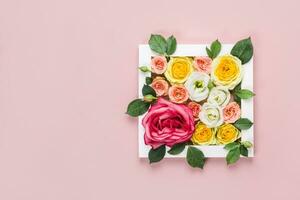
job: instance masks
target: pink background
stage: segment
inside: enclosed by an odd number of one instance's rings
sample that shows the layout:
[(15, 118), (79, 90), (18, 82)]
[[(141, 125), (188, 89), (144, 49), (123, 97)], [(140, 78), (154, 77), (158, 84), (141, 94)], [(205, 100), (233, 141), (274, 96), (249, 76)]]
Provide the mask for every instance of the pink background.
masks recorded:
[[(293, 200), (300, 199), (300, 164), (299, 153), (300, 139), (299, 124), (300, 98), (298, 85), (300, 69), (299, 61), (300, 29), (299, 3), (295, 0), (276, 1), (272, 0), (255, 0), (251, 1), (231, 0), (222, 1), (176, 0), (127, 1), (105, 0), (0, 0), (0, 200), (48, 200), (155, 199), (240, 199), (247, 200), (254, 199)], [(223, 159), (209, 159), (203, 171), (189, 168), (183, 160), (166, 160), (156, 165), (149, 166), (146, 160), (140, 160), (137, 155), (138, 148), (137, 137), (137, 121), (124, 114), (129, 101), (137, 96), (137, 82), (138, 44), (146, 43), (151, 32), (167, 35), (174, 34), (181, 44), (206, 43), (218, 38), (226, 44), (251, 35), (255, 48), (255, 119), (256, 155), (254, 159), (241, 160), (238, 165), (227, 167)]]

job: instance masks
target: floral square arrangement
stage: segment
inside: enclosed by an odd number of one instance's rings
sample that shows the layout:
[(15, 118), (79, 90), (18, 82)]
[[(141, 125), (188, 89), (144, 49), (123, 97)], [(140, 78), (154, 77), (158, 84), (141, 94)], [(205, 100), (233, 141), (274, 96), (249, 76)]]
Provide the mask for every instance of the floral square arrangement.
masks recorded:
[(227, 164), (233, 164), (242, 157), (253, 157), (253, 95), (253, 47), (250, 37), (239, 41), (234, 44), (221, 44), (217, 39), (210, 44), (190, 45), (178, 45), (175, 36), (165, 37), (152, 34), (147, 45), (139, 45), (139, 98), (130, 102), (127, 108), (127, 114), (133, 117), (138, 117), (139, 147), (139, 157), (148, 157), (150, 163), (156, 163), (167, 157), (185, 157), (188, 164), (192, 167), (203, 168), (208, 157), (225, 157)]

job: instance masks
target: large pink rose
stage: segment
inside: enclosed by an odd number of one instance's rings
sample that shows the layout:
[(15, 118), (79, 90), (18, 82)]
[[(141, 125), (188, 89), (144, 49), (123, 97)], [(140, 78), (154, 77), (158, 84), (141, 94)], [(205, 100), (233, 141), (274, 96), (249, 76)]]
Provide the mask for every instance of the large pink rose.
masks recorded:
[(190, 139), (193, 133), (194, 129), (194, 120), (192, 111), (185, 105), (172, 103), (162, 98), (159, 98), (156, 103), (152, 105), (150, 109), (142, 121), (142, 125), (144, 126), (145, 130), (144, 140), (146, 145), (151, 145), (155, 149), (162, 145), (166, 145), (170, 147), (175, 144), (184, 142)]

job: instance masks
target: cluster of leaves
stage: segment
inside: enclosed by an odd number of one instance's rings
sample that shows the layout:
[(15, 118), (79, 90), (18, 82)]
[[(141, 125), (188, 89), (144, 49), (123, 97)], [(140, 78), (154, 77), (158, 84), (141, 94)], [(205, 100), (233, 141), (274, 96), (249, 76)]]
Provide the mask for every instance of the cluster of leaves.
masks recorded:
[(241, 104), (241, 99), (248, 100), (246, 99), (251, 99), (251, 98), (256, 95), (251, 91), (247, 89), (241, 89), (241, 83), (237, 85), (232, 92), (233, 98), (234, 96), (234, 101), (236, 101), (240, 106)]
[[(202, 151), (195, 147), (187, 145), (189, 144), (187, 143), (180, 143), (172, 146), (172, 148), (166, 153), (169, 153), (171, 155), (177, 155), (183, 152), (186, 146), (188, 147), (186, 157), (186, 160), (189, 165), (194, 168), (199, 168), (203, 169), (205, 162), (205, 157)], [(161, 146), (155, 149), (152, 148), (149, 152), (148, 155), (149, 162), (152, 163), (158, 162), (162, 160), (165, 156), (166, 152), (166, 146), (164, 145)]]
[(253, 47), (250, 36), (249, 38), (244, 39), (237, 42), (232, 49), (230, 53), (232, 55), (237, 57), (241, 60), (242, 64), (249, 62), (253, 55)]
[(134, 117), (136, 117), (142, 115), (147, 112), (151, 104), (154, 103), (157, 98), (156, 97), (156, 93), (154, 89), (150, 86), (146, 84), (145, 84), (142, 89), (142, 93), (144, 97), (143, 99), (136, 99), (132, 101), (128, 104), (127, 111), (126, 113), (131, 116)]
[(221, 43), (217, 40), (216, 40), (212, 42), (210, 46), (210, 48), (206, 47), (206, 51), (208, 56), (212, 59), (216, 58), (220, 52), (221, 50)]
[(151, 50), (161, 55), (167, 55), (167, 56), (171, 55), (176, 51), (177, 43), (176, 39), (173, 35), (169, 37), (166, 39), (161, 35), (155, 34), (151, 34), (151, 36), (148, 42), (149, 46), (150, 46)]
[[(156, 98), (156, 94), (154, 90), (151, 86), (149, 86), (152, 82), (152, 78), (147, 76), (145, 81), (146, 83), (143, 87), (142, 91), (144, 98), (142, 99), (136, 99), (129, 103), (126, 113), (131, 116), (136, 117), (142, 115), (147, 112), (151, 104), (155, 102)], [(150, 46), (151, 50), (159, 54), (167, 57), (172, 54), (176, 51), (177, 43), (176, 39), (173, 35), (169, 37), (166, 39), (161, 35), (155, 34), (151, 34), (151, 36), (148, 42), (149, 46)], [(138, 68), (143, 72), (151, 72), (150, 68), (146, 66), (142, 66)]]
[[(196, 147), (190, 146), (186, 143), (178, 143), (180, 144), (175, 144), (170, 150), (166, 151), (166, 147), (167, 146), (163, 145), (155, 149), (151, 149), (148, 154), (148, 158), (150, 163), (155, 163), (161, 161), (165, 156), (167, 151), (170, 155), (177, 155), (183, 152), (186, 147), (187, 146), (188, 146), (187, 150), (186, 159), (187, 163), (192, 167), (195, 168), (199, 168), (203, 169), (206, 159), (202, 151)], [(235, 141), (224, 146), (224, 149), (228, 150), (228, 153), (226, 157), (226, 161), (228, 165), (236, 163), (240, 158), (241, 156), (248, 157), (249, 148), (253, 146), (251, 142), (247, 141), (239, 142), (241, 141)]]
[(226, 161), (228, 165), (231, 164), (235, 163), (239, 160), (241, 155), (245, 157), (248, 157), (248, 148), (250, 148), (253, 146), (251, 142), (247, 141), (241, 142), (238, 141), (230, 143), (226, 145), (225, 145), (224, 149), (228, 150), (228, 153), (226, 157)]

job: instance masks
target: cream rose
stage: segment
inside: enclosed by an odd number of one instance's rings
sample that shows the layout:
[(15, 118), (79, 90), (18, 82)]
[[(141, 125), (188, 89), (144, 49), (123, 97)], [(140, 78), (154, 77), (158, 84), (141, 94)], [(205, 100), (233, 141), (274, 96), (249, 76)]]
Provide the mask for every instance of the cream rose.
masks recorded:
[(208, 85), (210, 77), (206, 73), (200, 72), (193, 72), (188, 78), (184, 85), (187, 89), (189, 93), (190, 97), (190, 99), (194, 101), (199, 102), (207, 98), (207, 97), (209, 93)]
[(220, 86), (219, 86), (212, 88), (212, 89), (209, 94), (207, 101), (208, 103), (212, 104), (216, 104), (223, 108), (229, 103), (230, 99), (230, 93), (226, 87)]
[(208, 128), (213, 128), (219, 126), (223, 123), (223, 116), (222, 109), (216, 104), (214, 104), (204, 103), (201, 109), (201, 111), (199, 115), (200, 121), (201, 121), (205, 124), (206, 124)]

